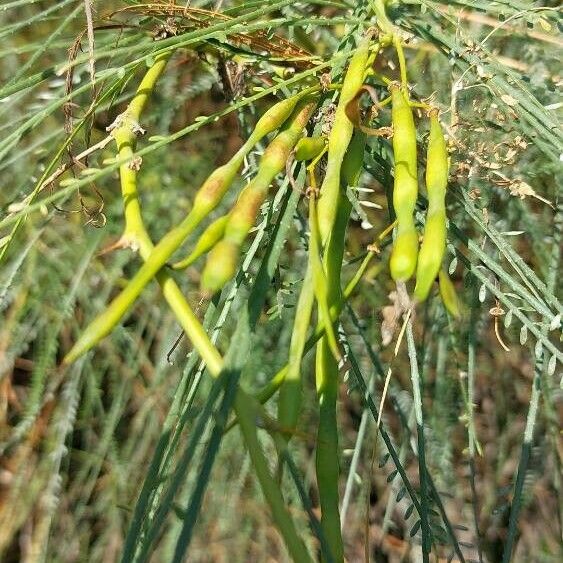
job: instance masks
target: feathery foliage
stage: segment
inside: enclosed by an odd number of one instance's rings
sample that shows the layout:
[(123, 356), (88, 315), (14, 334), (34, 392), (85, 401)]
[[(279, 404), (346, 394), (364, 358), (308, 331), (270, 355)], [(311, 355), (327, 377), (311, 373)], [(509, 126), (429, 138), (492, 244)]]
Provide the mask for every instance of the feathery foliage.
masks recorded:
[[(315, 561), (398, 560), (410, 552), (427, 562), (439, 557), (462, 561), (560, 561), (563, 505), (560, 429), (562, 353), (560, 260), (563, 218), (560, 190), (563, 141), (557, 92), (563, 43), (557, 3), (406, 0), (311, 0), (158, 2), (74, 0), (9, 0), (0, 5), (0, 206), (0, 559), (8, 561)], [(430, 127), (426, 112), (438, 112), (450, 158), (445, 208), (447, 241), (440, 279), (422, 304), (412, 299), (415, 280), (394, 282), (388, 268), (396, 234), (394, 199), (401, 165), (400, 143), (393, 143), (390, 91), (400, 91), (414, 117), (417, 152), (416, 203), (412, 217), (418, 236), (424, 232), (428, 206), (424, 169)], [(237, 275), (213, 296), (199, 290), (205, 259), (199, 254), (184, 271), (168, 267), (191, 253), (207, 226), (234, 210), (246, 227), (232, 259)], [(295, 161), (292, 151), (300, 134), (327, 138), (325, 150), (308, 162)], [(104, 314), (110, 303), (139, 280), (138, 271), (150, 272), (109, 322)], [(196, 193), (207, 184), (205, 212), (185, 230), (181, 227), (199, 203)], [(255, 134), (261, 115), (282, 101), (264, 134)], [(89, 326), (104, 326), (104, 339), (99, 331), (80, 349), (72, 348)], [(214, 232), (212, 244), (227, 243), (232, 230)], [(311, 106), (302, 123), (296, 117), (304, 99)], [(221, 188), (209, 174), (229, 170)], [(252, 200), (248, 185), (260, 185), (260, 199)], [(215, 269), (226, 266), (206, 247)]]

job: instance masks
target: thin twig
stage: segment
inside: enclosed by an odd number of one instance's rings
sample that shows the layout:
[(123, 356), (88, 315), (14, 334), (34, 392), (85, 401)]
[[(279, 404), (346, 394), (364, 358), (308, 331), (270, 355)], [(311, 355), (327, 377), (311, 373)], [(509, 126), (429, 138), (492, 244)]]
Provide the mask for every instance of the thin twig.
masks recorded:
[(95, 98), (95, 62), (94, 51), (95, 45), (93, 24), (92, 11), (92, 6), (93, 0), (84, 0), (84, 4), (87, 26), (88, 47), (89, 61), (89, 72), (92, 85), (93, 94), (93, 98)]
[(56, 169), (41, 185), (38, 190), (38, 192), (42, 191), (47, 186), (51, 184), (65, 172), (71, 168), (76, 164), (98, 150), (105, 148), (113, 139), (112, 135), (109, 135), (97, 143), (86, 149), (78, 155), (74, 156), (72, 161), (63, 164)]

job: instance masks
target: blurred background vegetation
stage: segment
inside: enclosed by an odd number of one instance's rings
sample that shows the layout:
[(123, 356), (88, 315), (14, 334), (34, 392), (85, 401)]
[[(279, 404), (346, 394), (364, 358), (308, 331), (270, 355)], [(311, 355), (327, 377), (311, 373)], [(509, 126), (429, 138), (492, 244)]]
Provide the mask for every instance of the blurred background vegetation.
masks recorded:
[[(141, 488), (159, 444), (164, 444), (173, 472), (196, 423), (209, 405), (212, 383), (185, 339), (171, 352), (180, 330), (154, 282), (146, 289), (125, 321), (90, 354), (65, 371), (57, 366), (85, 326), (139, 267), (140, 261), (129, 249), (104, 252), (122, 233), (122, 204), (116, 167), (103, 163), (115, 155), (113, 143), (78, 163), (54, 182), (43, 182), (59, 166), (106, 137), (106, 129), (130, 100), (163, 35), (177, 48), (153, 95), (141, 125), (147, 130), (138, 147), (144, 150), (139, 182), (142, 211), (153, 240), (159, 240), (189, 209), (193, 193), (214, 168), (232, 156), (274, 96), (247, 103), (247, 98), (280, 81), (279, 97), (300, 87), (284, 82), (307, 66), (242, 52), (233, 34), (261, 30), (272, 39), (274, 32), (311, 53), (308, 65), (333, 62), (336, 77), (343, 62), (335, 55), (352, 45), (372, 18), (369, 1), (315, 0), (314, 2), (189, 1), (185, 13), (170, 19), (162, 8), (173, 3), (4, 0), (0, 6), (0, 556), (3, 561), (119, 561)], [(465, 310), (461, 320), (450, 319), (436, 294), (418, 311), (415, 320), (417, 351), (422, 374), (427, 469), (435, 489), (426, 503), (433, 523), (434, 557), (482, 561), (562, 561), (560, 230), (563, 228), (560, 183), (563, 140), (558, 118), (561, 115), (561, 39), (558, 2), (395, 1), (387, 7), (391, 19), (406, 32), (409, 77), (416, 99), (429, 99), (442, 109), (452, 152), (447, 264)], [(347, 561), (413, 561), (420, 555), (420, 524), (389, 453), (390, 443), (406, 475), (417, 489), (419, 478), (412, 391), (406, 346), (392, 358), (401, 319), (396, 318), (394, 286), (385, 264), (388, 248), (367, 272), (343, 314), (340, 331), (348, 358), (340, 372), (341, 495)], [(252, 467), (237, 430), (222, 438), (187, 557), (190, 562), (283, 561), (289, 559), (252, 472)], [(299, 204), (242, 375), (242, 385), (253, 391), (263, 386), (286, 361), (296, 302), (307, 259), (306, 203)], [(200, 299), (200, 263), (174, 276), (219, 346), (225, 352), (290, 189), (282, 176), (273, 189), (249, 246), (243, 271), (212, 305)], [(370, 138), (357, 204), (349, 227), (343, 281), (350, 279), (366, 247), (389, 222), (387, 199), (393, 173), (389, 141)], [(191, 463), (179, 473), (172, 510), (149, 549), (153, 561), (170, 561), (200, 473), (210, 427), (201, 436)], [(290, 446), (313, 515), (319, 516), (314, 469), (315, 428), (317, 419), (312, 354), (304, 362), (305, 397), (299, 431)], [(287, 473), (281, 487), (312, 551), (318, 548), (303, 501)], [(378, 406), (388, 365), (393, 373), (382, 419), (388, 440), (376, 440), (374, 405)], [(260, 148), (249, 156), (237, 188), (254, 174)], [(391, 53), (377, 60), (380, 72), (398, 76)], [(214, 9), (232, 18), (250, 13), (243, 28), (218, 17)], [(191, 40), (208, 26), (227, 21), (224, 30)], [(95, 43), (89, 50), (86, 12), (91, 8)], [(230, 209), (238, 190), (230, 191), (214, 217)], [(260, 440), (274, 468), (276, 451), (265, 435)], [(366, 385), (373, 395), (372, 408), (364, 399)], [(419, 136), (425, 138), (424, 120), (420, 119)]]

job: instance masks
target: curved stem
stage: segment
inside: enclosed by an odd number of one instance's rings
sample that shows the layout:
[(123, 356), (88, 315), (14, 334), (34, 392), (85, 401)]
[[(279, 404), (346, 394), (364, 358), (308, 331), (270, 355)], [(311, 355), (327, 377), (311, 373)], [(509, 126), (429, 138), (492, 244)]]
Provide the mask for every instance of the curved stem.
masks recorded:
[[(176, 283), (165, 271), (161, 270), (156, 276), (164, 296), (185, 332), (211, 371), (218, 374), (222, 365), (221, 356), (210, 340), (201, 324)], [(152, 67), (148, 69), (126, 111), (122, 114), (118, 125), (112, 132), (117, 144), (120, 157), (130, 157), (133, 153), (136, 142), (136, 132), (140, 126), (138, 122), (158, 79), (164, 70), (172, 53), (168, 52), (157, 57)], [(144, 224), (141, 212), (137, 183), (138, 165), (129, 162), (120, 166), (120, 180), (124, 204), (125, 226), (123, 238), (126, 244), (137, 249), (143, 261), (147, 261), (153, 252), (154, 246)]]
[[(312, 563), (312, 559), (299, 535), (285, 506), (281, 491), (269, 472), (265, 458), (257, 439), (255, 421), (253, 416), (252, 399), (239, 387), (235, 400), (235, 411), (238, 419), (241, 423), (241, 430), (263, 492), (272, 512), (274, 520), (294, 560)], [(155, 276), (171, 309), (213, 377), (217, 378), (224, 367), (224, 361), (176, 283), (165, 270), (159, 270)], [(138, 121), (158, 78), (162, 74), (171, 53), (167, 53), (158, 57), (141, 82), (135, 96), (122, 116), (113, 134), (117, 144), (120, 158), (133, 155), (136, 133), (139, 127)], [(125, 210), (125, 236), (131, 246), (137, 247), (142, 258), (146, 262), (152, 255), (155, 248), (145, 227), (141, 212), (137, 184), (137, 174), (138, 166), (128, 163), (120, 167), (120, 178)], [(72, 356), (66, 356), (65, 362), (72, 362)]]

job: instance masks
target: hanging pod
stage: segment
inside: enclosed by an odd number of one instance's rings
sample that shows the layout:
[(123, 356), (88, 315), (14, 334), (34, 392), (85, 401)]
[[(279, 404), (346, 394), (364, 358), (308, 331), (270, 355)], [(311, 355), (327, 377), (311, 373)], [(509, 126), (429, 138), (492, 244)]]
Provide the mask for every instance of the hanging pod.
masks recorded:
[(320, 235), (322, 244), (325, 245), (336, 220), (340, 198), (341, 184), (341, 169), (343, 160), (354, 131), (354, 126), (346, 114), (346, 107), (362, 86), (369, 57), (369, 48), (371, 41), (371, 34), (369, 34), (362, 40), (353, 55), (344, 78), (338, 104), (328, 142), (328, 151), (326, 171), (320, 190), (318, 209)]
[(299, 140), (295, 148), (294, 155), (295, 160), (300, 161), (309, 161), (314, 159), (324, 151), (327, 144), (327, 138), (322, 136), (312, 136), (310, 137), (304, 137)]
[(416, 269), (418, 250), (418, 236), (414, 222), (414, 211), (418, 192), (416, 138), (416, 130), (412, 112), (407, 95), (397, 84), (391, 84), (393, 139), (394, 171), (393, 205), (397, 221), (397, 235), (394, 242), (390, 260), (391, 277), (396, 281), (406, 281), (411, 278)]
[(303, 94), (298, 94), (275, 104), (261, 116), (249, 138), (229, 162), (215, 170), (209, 177), (198, 191), (194, 200), (194, 204), (190, 214), (198, 217), (200, 221), (205, 217), (216, 207), (233, 181), (246, 155), (260, 140), (277, 129), (281, 128), (290, 116), (298, 103), (303, 98)]
[(444, 305), (449, 314), (456, 318), (460, 317), (462, 313), (462, 309), (455, 287), (446, 271), (442, 269), (438, 273), (439, 279), (439, 289), (441, 298)]
[(292, 116), (281, 131), (268, 146), (261, 157), (257, 173), (253, 179), (242, 191), (236, 203), (229, 213), (225, 228), (223, 240), (218, 243), (209, 254), (202, 276), (201, 285), (202, 291), (208, 294), (212, 294), (220, 290), (236, 273), (240, 248), (254, 224), (260, 208), (266, 197), (269, 188), (275, 176), (283, 170), (291, 152), (299, 140), (306, 125), (315, 110), (317, 103), (316, 99), (306, 98), (296, 107)]
[(220, 202), (225, 193), (232, 183), (245, 157), (252, 148), (262, 137), (283, 126), (287, 119), (304, 95), (302, 93), (279, 102), (267, 110), (263, 116), (259, 119), (253, 132), (244, 144), (226, 164), (216, 169), (201, 186), (194, 199), (194, 205), (182, 222), (167, 233), (154, 248), (145, 262), (117, 297), (86, 328), (65, 359), (65, 363), (70, 363), (89, 350), (110, 333), (120, 320), (127, 312), (146, 286), (199, 224)]
[(344, 186), (350, 186), (357, 187), (363, 167), (367, 136), (365, 133), (360, 130), (356, 130), (354, 133), (347, 150), (342, 164), (341, 175)]
[(449, 168), (446, 142), (438, 118), (438, 111), (433, 109), (430, 113), (430, 133), (428, 143), (426, 173), (426, 183), (428, 198), (428, 205), (422, 245), (419, 252), (414, 293), (415, 298), (420, 302), (425, 300), (435, 279), (441, 267), (446, 247), (446, 218), (445, 199)]

